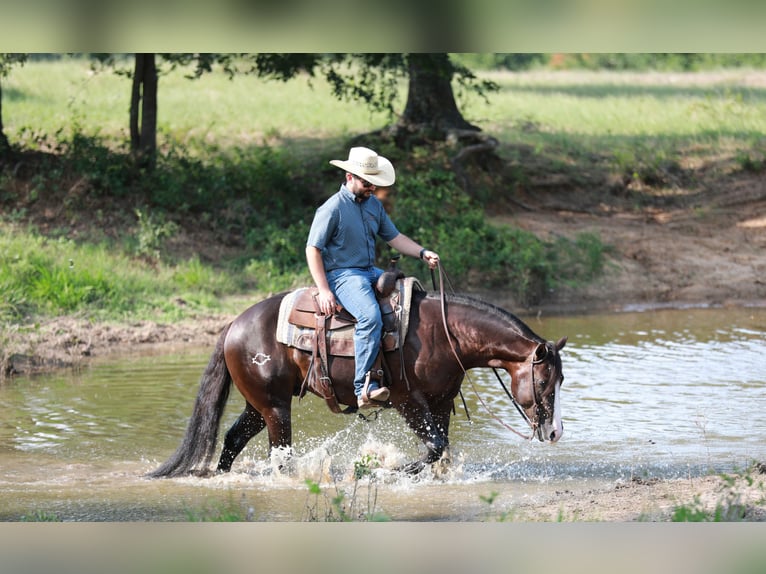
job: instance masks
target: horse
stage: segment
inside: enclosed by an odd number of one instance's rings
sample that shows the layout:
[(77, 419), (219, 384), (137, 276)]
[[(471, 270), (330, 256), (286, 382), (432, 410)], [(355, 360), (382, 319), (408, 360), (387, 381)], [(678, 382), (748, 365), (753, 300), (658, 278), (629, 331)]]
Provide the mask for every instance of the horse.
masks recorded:
[[(509, 396), (531, 428), (530, 438), (556, 443), (563, 433), (559, 395), (563, 379), (560, 352), (567, 340), (565, 336), (554, 343), (540, 337), (518, 317), (499, 307), (468, 295), (415, 291), (411, 302), (408, 331), (399, 350), (385, 352), (384, 363), (389, 380), (390, 395), (386, 407), (395, 409), (425, 446), (426, 455), (400, 468), (404, 472), (415, 474), (448, 455), (450, 418), (463, 381), (472, 368), (492, 368), (510, 373), (511, 381)], [(181, 444), (165, 463), (147, 475), (152, 478), (211, 475), (209, 466), (217, 446), (219, 426), (232, 381), (245, 399), (245, 408), (225, 435), (216, 473), (229, 472), (236, 457), (250, 440), (264, 428), (268, 429), (269, 456), (277, 449), (292, 449), (291, 405), (293, 397), (300, 394), (312, 362), (312, 354), (278, 342), (275, 335), (281, 301), (288, 293), (280, 293), (254, 304), (224, 327), (201, 379), (191, 417)], [(338, 402), (348, 406), (345, 413), (356, 411), (357, 398), (353, 389), (354, 357), (330, 357), (327, 368)], [(497, 375), (507, 394), (507, 387)]]

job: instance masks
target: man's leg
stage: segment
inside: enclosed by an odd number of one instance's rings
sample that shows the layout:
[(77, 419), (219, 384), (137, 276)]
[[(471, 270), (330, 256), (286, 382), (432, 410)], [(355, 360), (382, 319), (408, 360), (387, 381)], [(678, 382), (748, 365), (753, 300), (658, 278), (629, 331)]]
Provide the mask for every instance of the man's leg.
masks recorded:
[[(354, 339), (355, 353), (355, 367), (354, 386), (356, 397), (361, 397), (367, 374), (373, 366), (379, 349), (382, 332), (382, 322), (379, 305), (374, 294), (373, 283), (377, 276), (376, 272), (365, 272), (357, 270), (345, 270), (333, 274), (329, 277), (332, 289), (341, 305), (356, 318)], [(372, 386), (370, 390), (374, 390), (377, 386)]]

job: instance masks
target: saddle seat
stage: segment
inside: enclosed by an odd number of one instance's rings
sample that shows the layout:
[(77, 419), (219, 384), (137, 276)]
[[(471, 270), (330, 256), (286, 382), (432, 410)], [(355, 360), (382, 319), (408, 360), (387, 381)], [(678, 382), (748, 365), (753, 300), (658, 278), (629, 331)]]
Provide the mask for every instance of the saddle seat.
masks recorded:
[[(287, 294), (281, 303), (277, 328), (277, 340), (281, 343), (306, 351), (312, 351), (314, 347), (318, 317), (326, 317), (320, 314), (315, 299), (317, 292), (316, 288), (304, 287)], [(419, 281), (414, 276), (397, 279), (390, 296), (379, 299), (384, 320), (382, 347), (384, 351), (396, 350), (406, 334), (409, 321), (409, 309), (413, 291), (425, 291)], [(346, 309), (342, 308), (338, 312), (325, 318), (324, 328), (328, 354), (332, 356), (354, 357), (353, 337), (356, 320)], [(392, 313), (392, 321), (385, 320)]]

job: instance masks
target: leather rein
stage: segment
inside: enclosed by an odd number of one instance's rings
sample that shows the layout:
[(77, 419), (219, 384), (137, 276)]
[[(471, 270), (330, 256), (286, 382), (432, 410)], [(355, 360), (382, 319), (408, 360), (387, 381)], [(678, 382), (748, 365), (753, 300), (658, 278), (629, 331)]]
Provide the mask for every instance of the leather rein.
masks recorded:
[[(458, 354), (447, 324), (446, 304), (444, 286), (445, 279), (450, 282), (441, 264), (438, 262), (439, 276), (439, 288), (443, 327), (452, 352), (465, 377), (470, 384), (473, 391), (488, 414), (504, 427), (522, 438), (530, 440), (538, 433), (539, 425), (537, 421), (532, 421), (511, 393), (500, 375), (496, 367), (492, 368), (501, 386), (510, 400), (532, 431), (529, 435), (523, 434), (505, 422), (490, 409), (477, 390), (473, 380), (464, 366)], [(547, 358), (547, 354), (541, 359), (532, 358), (532, 365), (531, 374), (534, 405), (538, 421), (541, 417), (542, 403), (537, 390), (534, 369), (534, 365), (542, 363)], [(468, 419), (470, 420), (466, 403), (461, 391), (459, 391)], [(434, 290), (436, 290), (436, 280), (431, 269)], [(452, 288), (450, 283), (450, 289), (454, 292)]]

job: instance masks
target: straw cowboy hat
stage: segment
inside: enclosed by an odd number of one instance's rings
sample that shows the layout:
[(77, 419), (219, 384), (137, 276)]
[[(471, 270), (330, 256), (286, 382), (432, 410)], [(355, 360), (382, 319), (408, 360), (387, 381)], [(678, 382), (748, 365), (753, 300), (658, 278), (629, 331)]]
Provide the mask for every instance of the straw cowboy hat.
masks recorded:
[(374, 151), (365, 147), (352, 147), (349, 152), (348, 160), (331, 160), (329, 163), (361, 178), (369, 182), (378, 187), (386, 187), (394, 184), (395, 178), (395, 171), (391, 162), (387, 159), (379, 155)]

